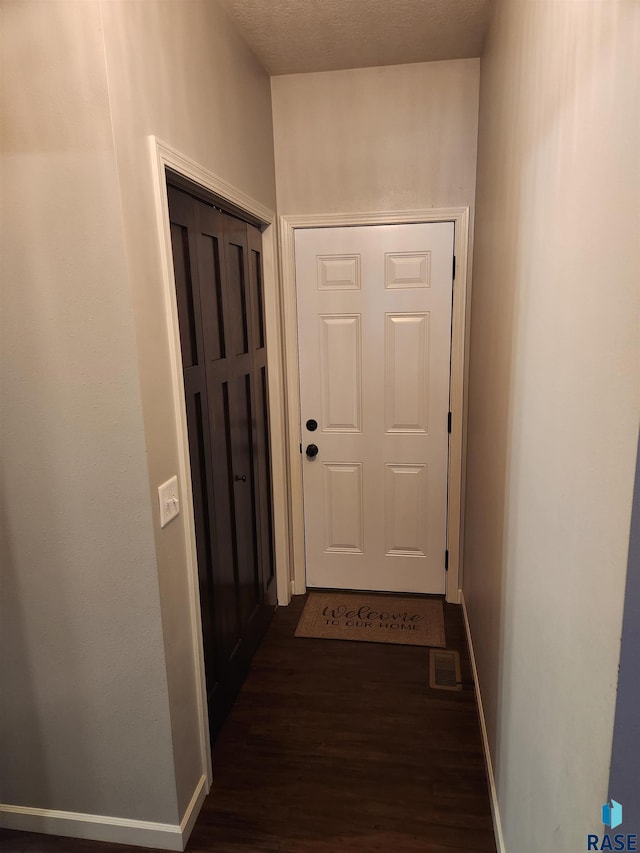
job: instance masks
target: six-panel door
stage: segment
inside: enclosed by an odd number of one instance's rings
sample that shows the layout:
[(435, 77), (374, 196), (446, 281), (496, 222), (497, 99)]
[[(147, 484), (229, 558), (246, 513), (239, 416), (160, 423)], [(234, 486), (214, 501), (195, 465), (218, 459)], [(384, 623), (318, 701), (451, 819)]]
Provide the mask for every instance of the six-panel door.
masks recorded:
[[(299, 342), (302, 446), (317, 445), (318, 455), (303, 457), (306, 569), (308, 586), (429, 593), (444, 593), (445, 575), (449, 391), (454, 228), (452, 223), (298, 229), (295, 238)], [(308, 419), (318, 420), (318, 431), (311, 432), (305, 427)]]

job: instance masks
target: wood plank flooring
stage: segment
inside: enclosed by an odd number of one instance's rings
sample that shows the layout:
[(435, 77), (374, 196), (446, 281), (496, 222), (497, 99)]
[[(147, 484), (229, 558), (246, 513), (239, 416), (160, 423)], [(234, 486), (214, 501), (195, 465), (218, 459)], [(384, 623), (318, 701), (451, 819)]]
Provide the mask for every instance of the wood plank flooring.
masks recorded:
[[(187, 848), (190, 853), (402, 853), (483, 853), (496, 850), (477, 714), (460, 608), (445, 604), (447, 647), (461, 650), (464, 689), (456, 693), (429, 689), (428, 648), (296, 638), (292, 636), (305, 600), (301, 595), (287, 608), (278, 609), (238, 699), (214, 747), (214, 786), (204, 805)], [(140, 848), (4, 831), (0, 833), (0, 849), (9, 853), (122, 853)]]

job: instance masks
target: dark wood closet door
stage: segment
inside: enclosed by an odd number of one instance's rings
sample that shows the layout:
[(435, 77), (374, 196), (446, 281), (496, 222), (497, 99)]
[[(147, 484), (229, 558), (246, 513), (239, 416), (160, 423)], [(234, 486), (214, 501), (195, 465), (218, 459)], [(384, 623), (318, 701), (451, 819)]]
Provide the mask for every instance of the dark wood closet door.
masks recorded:
[(235, 697), (273, 611), (275, 602), (266, 366), (260, 232), (257, 228), (221, 211), (171, 184), (168, 193), (189, 437), (209, 713), (212, 733), (215, 737)]

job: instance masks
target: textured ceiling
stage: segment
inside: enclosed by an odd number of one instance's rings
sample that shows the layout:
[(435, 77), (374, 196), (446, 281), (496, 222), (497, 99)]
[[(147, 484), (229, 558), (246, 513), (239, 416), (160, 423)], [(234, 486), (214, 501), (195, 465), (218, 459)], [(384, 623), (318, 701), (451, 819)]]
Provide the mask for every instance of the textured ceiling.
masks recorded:
[(248, 42), (269, 73), (273, 75), (474, 57), (480, 56), (493, 0), (221, 0)]

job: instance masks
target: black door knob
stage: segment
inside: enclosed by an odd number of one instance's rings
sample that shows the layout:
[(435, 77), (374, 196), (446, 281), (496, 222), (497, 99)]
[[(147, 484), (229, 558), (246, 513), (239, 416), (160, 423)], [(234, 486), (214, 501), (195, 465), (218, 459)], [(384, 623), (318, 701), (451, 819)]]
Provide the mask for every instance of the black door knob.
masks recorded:
[(244, 475), (235, 475), (234, 477), (234, 481), (237, 482), (246, 482), (247, 480), (247, 476), (243, 474)]
[(320, 449), (314, 444), (309, 444), (306, 448), (306, 454), (308, 458), (312, 459), (316, 457)]

